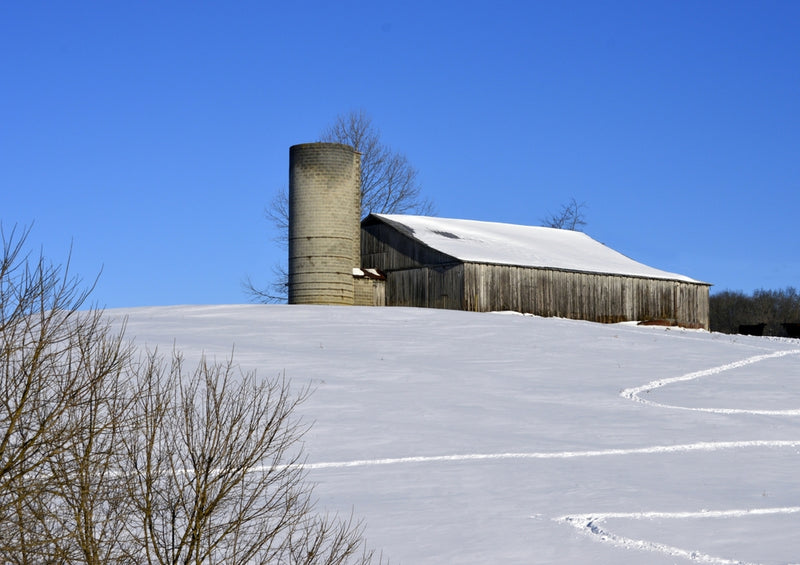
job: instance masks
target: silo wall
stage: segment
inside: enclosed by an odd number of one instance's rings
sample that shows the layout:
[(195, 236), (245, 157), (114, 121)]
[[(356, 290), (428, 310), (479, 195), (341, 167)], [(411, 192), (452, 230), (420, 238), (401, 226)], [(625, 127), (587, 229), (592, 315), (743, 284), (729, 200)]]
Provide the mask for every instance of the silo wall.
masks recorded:
[(354, 301), (353, 268), (360, 266), (360, 154), (348, 145), (332, 143), (309, 143), (290, 147), (289, 184), (289, 268), (288, 295), (290, 304), (329, 304), (352, 305)]

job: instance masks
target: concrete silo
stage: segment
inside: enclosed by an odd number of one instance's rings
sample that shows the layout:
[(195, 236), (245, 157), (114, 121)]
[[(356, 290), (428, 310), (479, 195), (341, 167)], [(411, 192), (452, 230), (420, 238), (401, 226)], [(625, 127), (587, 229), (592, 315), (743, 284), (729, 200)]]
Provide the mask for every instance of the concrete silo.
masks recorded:
[(289, 280), (288, 295), (290, 304), (331, 304), (352, 305), (354, 301), (353, 267), (360, 267), (360, 154), (350, 146), (334, 143), (308, 143), (290, 147), (289, 210)]

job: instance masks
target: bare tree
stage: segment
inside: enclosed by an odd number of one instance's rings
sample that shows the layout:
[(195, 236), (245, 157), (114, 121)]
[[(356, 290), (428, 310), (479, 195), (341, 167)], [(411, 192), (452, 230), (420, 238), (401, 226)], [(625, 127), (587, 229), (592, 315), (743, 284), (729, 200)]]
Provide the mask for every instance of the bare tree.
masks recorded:
[(311, 564), (370, 563), (373, 554), (365, 549), (360, 522), (316, 515), (303, 463), (301, 438), (305, 428), (295, 415), (295, 407), (308, 396), (308, 388), (293, 394), (286, 379), (259, 380), (254, 373), (240, 373), (232, 359), (219, 364), (204, 359), (190, 371), (178, 351), (166, 360), (154, 352), (139, 357), (121, 329), (116, 331), (100, 310), (79, 311), (88, 294), (78, 289), (78, 281), (40, 257), (30, 265), (22, 247), (28, 232), (12, 230), (8, 239), (0, 227), (4, 249), (0, 269), (0, 444), (0, 561), (6, 563), (195, 563), (217, 562)]
[(543, 226), (562, 229), (581, 231), (586, 224), (584, 211), (587, 206), (585, 202), (578, 203), (574, 196), (570, 201), (562, 206), (560, 211), (556, 214), (552, 214), (547, 217), (540, 220)]
[(350, 145), (361, 154), (361, 204), (362, 218), (371, 213), (399, 214), (408, 213), (427, 215), (433, 213), (433, 206), (430, 200), (422, 197), (416, 169), (411, 165), (405, 155), (395, 151), (382, 142), (380, 132), (364, 109), (337, 116), (333, 124), (324, 130), (320, 137), (320, 141), (340, 143)]
[[(405, 155), (392, 149), (382, 141), (380, 130), (374, 125), (370, 116), (362, 109), (337, 116), (334, 122), (321, 133), (319, 141), (340, 143), (350, 145), (361, 154), (361, 210), (362, 218), (371, 213), (398, 214), (412, 213), (422, 215), (434, 214), (434, 207), (430, 200), (422, 196), (422, 190), (417, 178), (418, 174)], [(280, 302), (286, 300), (288, 276), (287, 269), (283, 265), (273, 268), (273, 282), (265, 288), (258, 287), (249, 279), (242, 283), (246, 293), (256, 302)], [(288, 247), (288, 223), (289, 219), (288, 190), (285, 186), (278, 191), (265, 211), (266, 218), (276, 227), (278, 235), (275, 239), (283, 247)]]

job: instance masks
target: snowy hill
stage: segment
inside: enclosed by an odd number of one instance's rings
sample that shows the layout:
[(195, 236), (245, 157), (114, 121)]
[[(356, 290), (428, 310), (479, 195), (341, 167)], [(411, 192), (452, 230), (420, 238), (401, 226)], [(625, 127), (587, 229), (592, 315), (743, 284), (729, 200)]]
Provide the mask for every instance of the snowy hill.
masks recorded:
[(800, 340), (732, 336), (671, 328), (606, 325), (514, 315), (416, 309), (247, 305), (143, 308), (107, 312), (118, 319), (128, 317), (127, 334), (139, 343), (170, 350), (174, 344), (193, 360), (203, 352), (222, 359), (235, 347), (235, 359), (245, 368), (256, 368), (261, 376), (285, 375), (299, 385), (311, 382), (316, 391), (302, 407), (304, 417), (315, 424), (305, 439), (311, 475), (322, 508), (365, 519), (368, 544), (381, 549), (395, 563), (520, 563), (800, 563), (800, 480)]

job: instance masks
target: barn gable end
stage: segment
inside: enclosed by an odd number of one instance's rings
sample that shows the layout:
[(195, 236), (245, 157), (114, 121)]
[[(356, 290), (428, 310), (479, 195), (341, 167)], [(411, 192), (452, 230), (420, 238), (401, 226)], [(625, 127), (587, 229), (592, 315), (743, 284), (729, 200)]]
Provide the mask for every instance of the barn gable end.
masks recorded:
[(429, 247), (413, 237), (413, 231), (405, 229), (395, 223), (391, 224), (383, 221), (379, 215), (371, 214), (361, 222), (361, 260), (363, 268), (370, 268), (374, 265), (382, 265), (380, 269), (384, 271), (395, 271), (433, 265), (439, 266), (460, 263), (456, 258)]

